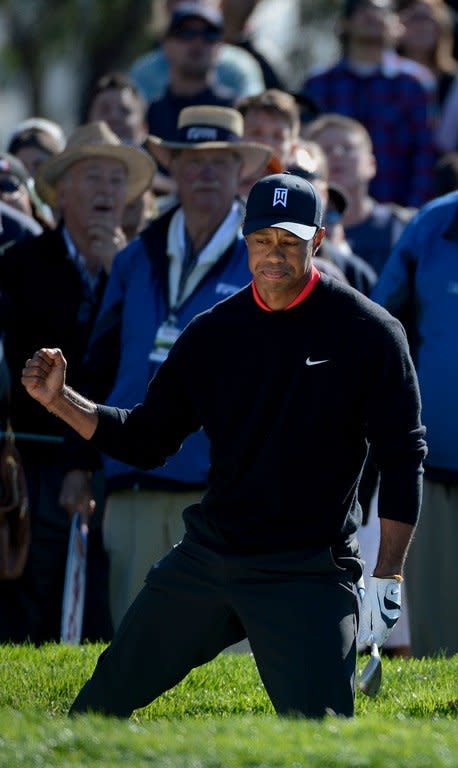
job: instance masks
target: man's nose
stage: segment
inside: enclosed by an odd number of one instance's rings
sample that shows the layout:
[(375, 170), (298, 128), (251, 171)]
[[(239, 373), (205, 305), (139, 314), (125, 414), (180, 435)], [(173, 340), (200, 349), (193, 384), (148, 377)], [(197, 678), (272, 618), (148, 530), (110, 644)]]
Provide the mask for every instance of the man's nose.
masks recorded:
[(201, 171), (201, 177), (206, 180), (215, 178), (215, 174), (216, 168), (214, 164), (215, 163), (207, 162), (203, 164)]
[(285, 255), (282, 248), (281, 248), (280, 244), (276, 243), (274, 243), (271, 248), (268, 255), (271, 260), (280, 261), (284, 261), (285, 257)]

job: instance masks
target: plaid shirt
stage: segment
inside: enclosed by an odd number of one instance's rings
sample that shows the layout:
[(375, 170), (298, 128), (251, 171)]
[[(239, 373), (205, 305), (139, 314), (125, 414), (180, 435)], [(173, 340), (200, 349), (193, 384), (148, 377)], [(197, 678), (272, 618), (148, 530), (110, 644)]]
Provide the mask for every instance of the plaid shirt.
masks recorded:
[(327, 113), (337, 113), (357, 119), (366, 127), (372, 139), (377, 165), (377, 174), (370, 187), (370, 193), (380, 202), (395, 202), (401, 205), (419, 207), (433, 196), (433, 169), (436, 157), (433, 142), (432, 108), (433, 104), (432, 96), (416, 77), (405, 70), (399, 57), (392, 56), (384, 60), (378, 70), (366, 76), (353, 72), (345, 58), (330, 68), (309, 77), (302, 86), (302, 91), (315, 100), (320, 109)]

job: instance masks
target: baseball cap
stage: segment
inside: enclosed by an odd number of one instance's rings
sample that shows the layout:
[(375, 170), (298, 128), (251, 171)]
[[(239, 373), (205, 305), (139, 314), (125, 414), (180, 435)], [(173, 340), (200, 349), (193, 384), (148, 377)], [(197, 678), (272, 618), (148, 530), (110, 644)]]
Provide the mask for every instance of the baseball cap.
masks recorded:
[(64, 150), (66, 139), (63, 129), (56, 123), (44, 118), (29, 118), (19, 123), (10, 136), (7, 145), (7, 153), (16, 154), (23, 148), (32, 147), (42, 150), (50, 155), (54, 155)]
[(322, 209), (320, 197), (311, 183), (297, 175), (289, 173), (282, 173), (266, 176), (257, 181), (250, 191), (246, 204), (246, 211), (242, 234), (246, 235), (258, 230), (270, 227), (285, 229), (303, 240), (311, 240), (322, 222)]
[(182, 2), (177, 5), (172, 12), (167, 32), (169, 35), (179, 28), (183, 22), (191, 18), (196, 18), (206, 22), (211, 27), (218, 31), (222, 31), (223, 23), (223, 19), (222, 15), (217, 9), (199, 2)]

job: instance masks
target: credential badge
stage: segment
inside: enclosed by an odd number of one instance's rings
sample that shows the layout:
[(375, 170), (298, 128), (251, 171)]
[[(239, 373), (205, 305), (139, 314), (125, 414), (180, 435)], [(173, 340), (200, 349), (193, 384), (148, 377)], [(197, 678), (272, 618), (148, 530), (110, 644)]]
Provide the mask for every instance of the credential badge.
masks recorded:
[(274, 188), (273, 207), (280, 204), (286, 207), (287, 203), (287, 199), (288, 189), (286, 188)]

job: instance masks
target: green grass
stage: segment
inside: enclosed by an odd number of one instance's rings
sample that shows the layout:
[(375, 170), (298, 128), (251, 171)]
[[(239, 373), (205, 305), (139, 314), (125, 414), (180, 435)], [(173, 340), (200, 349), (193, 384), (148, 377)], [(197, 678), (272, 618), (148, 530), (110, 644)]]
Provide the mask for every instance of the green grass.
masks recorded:
[(38, 649), (30, 646), (0, 646), (0, 768), (51, 768), (55, 766), (95, 768), (141, 768), (148, 765), (163, 768), (350, 768), (458, 768), (458, 657), (404, 661), (383, 659), (383, 687), (375, 700), (357, 694), (355, 719), (350, 721), (330, 717), (321, 723), (277, 718), (262, 687), (252, 656), (223, 654), (213, 662), (192, 672), (181, 684), (126, 721), (92, 716), (69, 719), (66, 712), (77, 691), (91, 673), (102, 646), (72, 647), (49, 645)]

